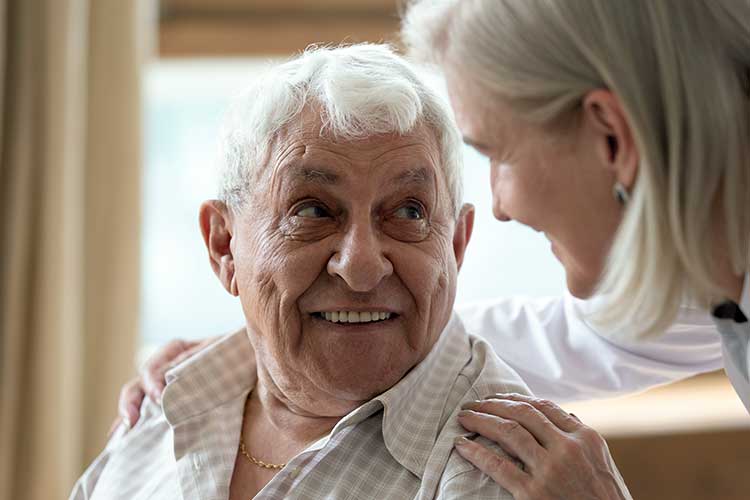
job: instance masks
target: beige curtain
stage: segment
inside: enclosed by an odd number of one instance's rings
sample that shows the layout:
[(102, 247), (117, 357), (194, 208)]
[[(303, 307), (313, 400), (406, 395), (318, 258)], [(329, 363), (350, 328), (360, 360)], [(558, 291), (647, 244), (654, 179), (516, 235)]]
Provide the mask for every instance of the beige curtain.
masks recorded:
[(76, 478), (105, 443), (107, 429), (115, 415), (118, 387), (131, 375), (138, 330), (141, 148), (139, 71), (148, 27), (148, 2), (137, 0), (0, 0), (0, 161), (0, 445), (0, 499), (48, 500), (66, 498)]

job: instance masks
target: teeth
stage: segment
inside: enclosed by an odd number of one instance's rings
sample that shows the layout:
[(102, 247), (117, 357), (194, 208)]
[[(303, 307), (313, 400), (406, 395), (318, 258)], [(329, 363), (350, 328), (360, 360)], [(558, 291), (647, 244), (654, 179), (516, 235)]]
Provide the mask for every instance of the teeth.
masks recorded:
[(320, 312), (320, 316), (331, 322), (338, 323), (362, 323), (380, 321), (390, 319), (392, 313), (388, 312), (368, 312), (346, 311), (337, 311), (333, 312)]

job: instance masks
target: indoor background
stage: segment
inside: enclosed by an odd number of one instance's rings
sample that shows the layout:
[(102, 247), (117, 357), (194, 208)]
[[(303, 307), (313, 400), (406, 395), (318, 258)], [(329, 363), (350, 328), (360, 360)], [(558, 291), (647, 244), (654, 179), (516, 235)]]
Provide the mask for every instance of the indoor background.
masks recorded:
[[(65, 499), (76, 478), (105, 444), (120, 385), (134, 375), (136, 363), (170, 338), (201, 338), (234, 329), (243, 323), (238, 302), (224, 292), (207, 264), (196, 220), (199, 202), (214, 195), (214, 159), (218, 127), (227, 104), (266, 64), (285, 59), (314, 43), (398, 41), (398, 1), (392, 0), (77, 0), (0, 1), (2, 84), (0, 255), (2, 266), (0, 353), (0, 499)], [(604, 435), (635, 499), (746, 499), (750, 486), (750, 419), (722, 373), (713, 373), (628, 398), (580, 403), (566, 407)], [(466, 200), (477, 205), (477, 224), (459, 284), (459, 302), (511, 295), (556, 295), (564, 290), (564, 275), (543, 237), (514, 223), (498, 223), (491, 216), (487, 161), (467, 147), (465, 172)], [(425, 73), (440, 91), (440, 77)]]

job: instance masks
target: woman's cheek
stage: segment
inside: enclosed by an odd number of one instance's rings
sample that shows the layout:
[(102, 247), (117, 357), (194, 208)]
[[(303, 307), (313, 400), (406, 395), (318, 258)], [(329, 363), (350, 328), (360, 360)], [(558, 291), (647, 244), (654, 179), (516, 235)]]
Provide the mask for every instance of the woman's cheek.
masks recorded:
[(563, 186), (551, 182), (550, 178), (542, 172), (535, 171), (530, 165), (527, 171), (519, 171), (520, 169), (506, 172), (500, 195), (502, 202), (502, 211), (510, 218), (539, 231), (553, 230), (557, 224), (553, 222), (561, 213), (561, 207), (559, 198), (563, 192)]
[(524, 203), (529, 193), (525, 193), (527, 189), (524, 178), (519, 176), (516, 168), (510, 165), (502, 164), (493, 169), (494, 174), (492, 186), (493, 200), (493, 212), (496, 218), (500, 220), (517, 219), (522, 218), (525, 210)]

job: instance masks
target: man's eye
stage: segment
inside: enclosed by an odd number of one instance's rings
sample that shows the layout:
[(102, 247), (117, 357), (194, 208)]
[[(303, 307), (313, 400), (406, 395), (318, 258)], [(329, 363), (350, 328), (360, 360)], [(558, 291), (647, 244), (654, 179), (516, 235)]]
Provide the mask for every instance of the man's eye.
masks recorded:
[(419, 205), (415, 203), (412, 203), (405, 205), (396, 210), (394, 214), (397, 218), (413, 220), (420, 220), (424, 218), (424, 212), (423, 208)]
[(330, 213), (325, 207), (318, 205), (307, 205), (309, 206), (304, 206), (295, 212), (296, 216), (307, 218), (319, 218), (330, 217)]

